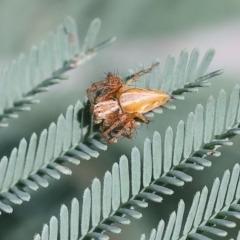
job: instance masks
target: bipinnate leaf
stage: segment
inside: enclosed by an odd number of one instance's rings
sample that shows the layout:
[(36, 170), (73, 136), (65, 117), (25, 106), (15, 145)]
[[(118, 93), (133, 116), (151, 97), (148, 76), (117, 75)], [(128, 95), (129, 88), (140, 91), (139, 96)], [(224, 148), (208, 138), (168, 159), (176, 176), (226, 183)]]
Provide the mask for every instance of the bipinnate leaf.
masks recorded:
[[(213, 97), (210, 97), (207, 103), (205, 112), (200, 104), (197, 106), (195, 112), (189, 114), (186, 122), (180, 121), (178, 125), (176, 134), (174, 134), (172, 128), (167, 129), (164, 137), (165, 141), (161, 143), (161, 137), (159, 133), (155, 132), (152, 139), (145, 139), (144, 143), (143, 154), (135, 147), (132, 151), (130, 160), (125, 156), (121, 156), (119, 164), (114, 162), (111, 173), (106, 172), (102, 187), (100, 181), (96, 179), (93, 181), (91, 190), (86, 189), (84, 194), (83, 201), (81, 224), (82, 229), (80, 239), (94, 238), (97, 239), (108, 239), (107, 232), (118, 233), (121, 231), (120, 226), (115, 226), (114, 223), (129, 224), (131, 218), (139, 219), (143, 216), (139, 209), (148, 206), (148, 201), (161, 202), (165, 195), (170, 195), (174, 193), (172, 186), (182, 186), (187, 182), (192, 181), (192, 177), (185, 172), (189, 169), (202, 170), (206, 167), (211, 167), (211, 161), (205, 158), (209, 155), (217, 157), (220, 153), (215, 150), (221, 146), (227, 146), (232, 144), (228, 138), (240, 133), (232, 129), (237, 129), (240, 123), (236, 116), (230, 130), (221, 127), (222, 131), (218, 137), (214, 136), (215, 129), (210, 126), (211, 133), (206, 138), (205, 130), (209, 121), (214, 123), (218, 121), (215, 117), (215, 113), (219, 112), (218, 108), (220, 105), (215, 103)], [(211, 227), (207, 223), (221, 224), (232, 227), (233, 224), (220, 218), (221, 216), (232, 216), (239, 217), (237, 202), (240, 196), (240, 192), (235, 179), (239, 179), (239, 165), (235, 165), (232, 176), (229, 171), (226, 171), (220, 184), (218, 179), (215, 180), (212, 190), (209, 195), (207, 187), (200, 192), (196, 193), (193, 203), (186, 220), (185, 225), (181, 225), (183, 221), (184, 207), (184, 202), (180, 201), (178, 210), (170, 215), (169, 224), (165, 226), (164, 222), (160, 221), (158, 229), (152, 231), (150, 239), (169, 239), (172, 235), (176, 240), (182, 235), (184, 240), (187, 236), (197, 239), (206, 232), (216, 235), (220, 237), (226, 235), (226, 231), (218, 228)], [(236, 86), (233, 90), (227, 107), (227, 111), (231, 107), (236, 95), (235, 92), (240, 87)], [(157, 161), (161, 161), (162, 168), (159, 168), (155, 174), (153, 169)], [(214, 113), (209, 116), (206, 112), (210, 107)], [(239, 106), (239, 100), (234, 114), (238, 116)], [(195, 132), (199, 122), (202, 127)], [(225, 210), (225, 205), (230, 206), (231, 210)], [(176, 152), (182, 157), (176, 160)], [(186, 144), (195, 147), (186, 148)], [(174, 144), (181, 141), (183, 145)], [(221, 120), (222, 123), (225, 127), (226, 122)], [(172, 154), (168, 153), (169, 149), (172, 149)], [(160, 157), (155, 156), (161, 153)], [(146, 239), (143, 235), (141, 239)], [(222, 91), (218, 94), (222, 95)], [(209, 142), (205, 141), (209, 138)]]
[[(163, 109), (175, 110), (176, 106), (172, 102), (172, 100), (184, 100), (183, 93), (197, 92), (199, 87), (208, 87), (212, 84), (207, 80), (223, 73), (223, 70), (219, 70), (206, 74), (208, 68), (213, 59), (215, 53), (215, 49), (209, 49), (205, 54), (200, 62), (199, 59), (200, 54), (198, 48), (195, 48), (190, 54), (184, 49), (180, 54), (178, 62), (173, 55), (169, 55), (167, 58), (164, 69), (162, 73), (160, 64), (151, 71), (150, 73), (146, 74), (134, 83), (138, 87), (156, 89), (166, 92), (171, 96), (171, 100), (159, 107), (146, 114), (149, 117), (153, 117), (155, 112), (156, 114), (163, 113)], [(136, 71), (138, 72), (144, 69), (143, 65), (140, 63)], [(134, 71), (130, 68), (128, 79), (133, 75), (134, 75)], [(158, 64), (159, 60), (158, 59), (153, 62)]]
[[(29, 193), (25, 189), (26, 187), (32, 190), (37, 190), (39, 186), (46, 187), (48, 186), (48, 181), (44, 178), (45, 174), (55, 179), (60, 179), (61, 173), (69, 176), (72, 172), (68, 167), (64, 166), (64, 162), (70, 162), (74, 164), (79, 164), (81, 160), (88, 160), (92, 157), (98, 157), (99, 154), (97, 150), (99, 145), (101, 150), (106, 150), (107, 145), (102, 143), (96, 138), (89, 144), (86, 137), (84, 144), (82, 136), (86, 135), (87, 129), (83, 127), (82, 129), (83, 122), (79, 123), (77, 117), (79, 111), (82, 104), (78, 101), (75, 106), (70, 105), (66, 112), (66, 116), (60, 115), (58, 119), (57, 124), (51, 123), (48, 129), (44, 129), (40, 135), (39, 140), (35, 132), (32, 135), (28, 144), (24, 138), (20, 141), (18, 149), (14, 148), (9, 159), (7, 157), (3, 157), (0, 162), (0, 169), (2, 174), (0, 178), (0, 193), (1, 197), (15, 204), (20, 204), (24, 201), (29, 201), (30, 197)], [(4, 203), (0, 209), (7, 212), (11, 212), (12, 208), (8, 205)], [(92, 140), (94, 136), (90, 138)]]
[(71, 17), (67, 17), (62, 25), (58, 26), (56, 33), (50, 33), (47, 39), (42, 41), (38, 47), (34, 46), (32, 47), (28, 58), (22, 53), (17, 60), (13, 60), (10, 64), (3, 69), (0, 75), (0, 127), (4, 127), (8, 126), (6, 119), (9, 118), (18, 118), (17, 112), (30, 110), (30, 104), (39, 103), (39, 100), (35, 98), (35, 94), (48, 91), (48, 87), (62, 82), (66, 78), (63, 74), (67, 71), (71, 70), (84, 63), (94, 57), (99, 50), (113, 42), (116, 38), (111, 38), (94, 47), (95, 42), (101, 25), (100, 19), (94, 19), (91, 23), (82, 46), (79, 45), (77, 29), (75, 22)]
[(218, 177), (214, 181), (210, 192), (206, 186), (203, 189), (195, 194), (190, 208), (187, 213), (187, 217), (183, 219), (185, 208), (184, 200), (180, 200), (178, 206), (177, 213), (173, 212), (170, 216), (168, 223), (165, 226), (165, 221), (161, 220), (157, 228), (152, 230), (149, 239), (143, 233), (140, 239), (159, 240), (171, 239), (172, 240), (182, 240), (191, 238), (196, 240), (201, 239), (212, 239), (211, 236), (219, 238), (227, 236), (227, 229), (237, 227), (235, 222), (240, 218), (239, 207), (240, 200), (237, 194), (240, 182), (239, 174), (240, 172), (240, 168), (239, 164), (235, 164), (232, 171), (227, 170), (224, 172), (221, 182)]

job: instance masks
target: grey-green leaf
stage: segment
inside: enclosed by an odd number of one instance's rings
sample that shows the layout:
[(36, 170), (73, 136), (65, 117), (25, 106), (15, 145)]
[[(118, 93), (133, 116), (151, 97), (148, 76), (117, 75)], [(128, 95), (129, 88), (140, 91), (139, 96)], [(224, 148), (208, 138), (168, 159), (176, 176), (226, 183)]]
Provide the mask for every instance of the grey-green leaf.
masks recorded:
[(136, 147), (132, 149), (131, 156), (132, 161), (131, 162), (132, 165), (131, 165), (132, 185), (132, 194), (133, 196), (137, 194), (138, 194), (139, 190), (140, 190), (141, 178), (141, 170), (140, 153), (139, 151)]
[(148, 139), (146, 139), (144, 143), (143, 160), (143, 185), (144, 187), (149, 186), (150, 180), (151, 182), (152, 174), (152, 158), (151, 141)]

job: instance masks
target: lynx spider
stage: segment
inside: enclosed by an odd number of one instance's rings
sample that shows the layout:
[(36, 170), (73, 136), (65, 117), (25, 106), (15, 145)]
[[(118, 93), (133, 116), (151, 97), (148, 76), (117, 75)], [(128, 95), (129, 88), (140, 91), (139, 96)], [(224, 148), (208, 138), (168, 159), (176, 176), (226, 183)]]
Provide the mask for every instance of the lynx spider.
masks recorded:
[(91, 88), (87, 89), (87, 93), (91, 106), (89, 111), (93, 114), (94, 124), (101, 124), (100, 128), (101, 134), (108, 143), (113, 143), (118, 137), (123, 136), (130, 139), (133, 135), (136, 127), (136, 119), (137, 119), (148, 124), (149, 121), (143, 114), (148, 112), (166, 103), (171, 98), (168, 94), (162, 91), (143, 88), (129, 88), (130, 85), (145, 74), (151, 72), (153, 68), (159, 65), (159, 63), (154, 63), (151, 67), (141, 71), (132, 76), (125, 85), (120, 76), (118, 76), (110, 72), (107, 74), (107, 78), (96, 83), (92, 84)]

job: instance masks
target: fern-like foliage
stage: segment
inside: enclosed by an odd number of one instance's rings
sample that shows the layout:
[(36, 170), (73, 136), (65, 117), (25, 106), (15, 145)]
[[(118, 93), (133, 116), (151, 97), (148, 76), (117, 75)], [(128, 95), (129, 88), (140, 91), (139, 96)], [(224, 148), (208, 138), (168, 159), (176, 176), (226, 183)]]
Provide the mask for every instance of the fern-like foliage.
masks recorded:
[[(79, 235), (79, 204), (77, 199), (73, 199), (69, 219), (67, 206), (63, 205), (60, 212), (60, 239), (68, 239), (70, 231), (70, 239), (76, 239), (80, 234), (80, 239), (108, 239), (108, 237), (104, 232), (118, 233), (122, 230), (113, 223), (130, 224), (129, 217), (139, 219), (143, 215), (134, 207), (148, 207), (147, 199), (158, 203), (162, 201), (162, 195), (170, 195), (174, 193), (170, 186), (182, 186), (187, 182), (192, 181), (192, 177), (186, 173), (186, 169), (202, 170), (206, 167), (211, 167), (211, 161), (204, 158), (209, 155), (218, 157), (220, 154), (216, 149), (221, 146), (228, 146), (233, 144), (228, 138), (240, 133), (239, 125), (240, 121), (239, 86), (235, 86), (231, 94), (228, 106), (226, 106), (226, 94), (222, 89), (219, 93), (216, 104), (213, 97), (210, 97), (206, 106), (205, 115), (201, 104), (197, 106), (194, 113), (189, 113), (186, 123), (182, 121), (179, 122), (176, 133), (174, 138), (172, 128), (168, 127), (162, 141), (161, 135), (157, 132), (154, 133), (152, 141), (149, 138), (144, 141), (143, 153), (142, 158), (139, 150), (135, 147), (132, 151), (130, 164), (126, 156), (122, 156), (119, 163), (113, 163), (112, 172), (106, 171), (102, 185), (96, 177), (92, 183), (91, 190), (88, 188), (84, 191), (81, 218), (81, 229)], [(41, 239), (58, 239), (58, 221), (56, 217), (52, 217), (49, 225), (45, 224), (42, 232)], [(39, 233), (34, 239), (40, 239)], [(129, 164), (131, 167), (129, 171)]]
[(17, 118), (18, 116), (16, 112), (30, 110), (30, 104), (37, 103), (40, 101), (36, 99), (33, 96), (38, 93), (48, 91), (49, 86), (59, 83), (66, 78), (63, 74), (67, 71), (75, 68), (79, 65), (82, 64), (96, 55), (97, 51), (114, 41), (114, 37), (94, 47), (95, 41), (101, 25), (100, 19), (95, 19), (91, 23), (84, 41), (81, 47), (79, 45), (77, 30), (74, 20), (69, 17), (65, 19), (64, 24), (59, 26), (56, 33), (51, 33), (47, 40), (43, 40), (38, 48), (35, 46), (32, 47), (28, 60), (25, 55), (21, 54), (18, 59), (14, 61), (3, 69), (0, 78), (0, 127), (4, 127), (9, 126), (5, 120), (7, 118)]
[[(75, 164), (79, 164), (81, 159), (89, 160), (92, 157), (96, 157), (100, 154), (93, 149), (94, 146), (102, 150), (106, 150), (106, 145), (95, 139), (88, 140), (92, 143), (92, 148), (82, 143), (81, 142), (84, 134), (86, 134), (86, 128), (80, 128), (77, 117), (79, 111), (82, 107), (81, 103), (77, 102), (75, 106), (69, 106), (66, 113), (66, 117), (60, 115), (58, 119), (57, 124), (53, 123), (49, 126), (48, 130), (43, 130), (38, 141), (36, 133), (32, 134), (29, 145), (27, 143), (25, 139), (21, 139), (18, 149), (14, 148), (11, 153), (10, 158), (4, 157), (1, 159), (0, 166), (1, 177), (0, 182), (0, 196), (16, 204), (20, 204), (24, 201), (29, 201), (30, 195), (24, 191), (25, 186), (33, 190), (37, 190), (39, 185), (43, 187), (48, 187), (48, 181), (42, 177), (46, 174), (56, 179), (60, 178), (59, 172), (66, 174), (71, 174), (71, 170), (68, 168), (62, 165), (62, 163), (67, 161)], [(6, 212), (12, 212), (12, 208), (1, 201), (0, 209)]]
[[(29, 201), (30, 197), (29, 193), (25, 192), (25, 187), (35, 190), (40, 186), (44, 187), (48, 187), (48, 181), (42, 176), (48, 175), (56, 179), (60, 178), (59, 172), (65, 174), (71, 174), (71, 170), (62, 165), (67, 161), (75, 164), (79, 164), (81, 159), (88, 160), (92, 157), (98, 157), (99, 153), (97, 150), (107, 150), (107, 145), (101, 142), (98, 135), (92, 131), (92, 123), (84, 124), (84, 108), (88, 111), (89, 105), (84, 107), (81, 102), (77, 102), (75, 106), (69, 106), (66, 113), (66, 116), (60, 115), (58, 119), (57, 124), (53, 123), (49, 126), (48, 130), (44, 129), (41, 134), (38, 141), (36, 134), (32, 134), (28, 145), (25, 139), (20, 140), (19, 148), (12, 151), (10, 158), (2, 157), (0, 164), (0, 171), (2, 174), (2, 178), (0, 178), (0, 196), (15, 204), (20, 204), (24, 201)], [(172, 91), (172, 97), (176, 99), (182, 99), (181, 94), (187, 91), (191, 92), (193, 88), (195, 92), (197, 87), (208, 86), (211, 84), (206, 80), (223, 72), (220, 70), (198, 78), (192, 83), (187, 83), (191, 80), (184, 80), (181, 84), (177, 84), (178, 79), (168, 77), (167, 80), (172, 82), (180, 89)], [(212, 59), (214, 52), (213, 50), (208, 50), (198, 69), (202, 68), (201, 65), (209, 66), (209, 59)], [(157, 70), (148, 76), (153, 78), (147, 80), (151, 82), (158, 80), (160, 86), (159, 68)], [(0, 201), (0, 210), (10, 213), (13, 210), (11, 206)], [(173, 105), (169, 103), (162, 107), (174, 109)], [(80, 119), (81, 127), (79, 127), (79, 118), (78, 120), (79, 111), (83, 111)], [(186, 51), (183, 51), (180, 56), (180, 61), (182, 55), (186, 56)], [(170, 68), (167, 60), (165, 71)], [(195, 55), (199, 51), (195, 49), (191, 55)], [(187, 64), (192, 66), (191, 60), (192, 56)], [(196, 65), (192, 71), (196, 74)], [(160, 112), (160, 108), (154, 112)], [(181, 65), (181, 60), (177, 65)], [(162, 82), (166, 85), (166, 80)], [(173, 59), (172, 55), (168, 58)], [(155, 77), (157, 72), (158, 78)], [(207, 69), (205, 69), (201, 74)]]
[[(185, 204), (183, 200), (179, 202), (177, 211), (172, 213), (169, 218), (168, 224), (163, 220), (160, 221), (156, 229), (152, 229), (149, 240), (161, 240), (165, 239), (178, 240), (176, 239), (183, 240), (188, 238), (193, 239), (211, 239), (210, 236), (214, 235), (219, 238), (227, 235), (225, 228), (233, 228), (237, 226), (233, 219), (240, 219), (240, 180), (239, 178), (240, 168), (239, 164), (235, 164), (231, 173), (228, 169), (224, 172), (221, 182), (218, 177), (214, 181), (210, 194), (208, 194), (208, 188), (205, 186), (200, 193), (200, 191), (195, 194), (191, 207), (185, 220), (184, 219)], [(147, 239), (144, 233), (139, 240), (145, 240)]]
[[(205, 55), (199, 64), (200, 53), (197, 47), (190, 54), (184, 49), (180, 54), (178, 62), (173, 55), (169, 55), (166, 61), (164, 71), (161, 71), (161, 67), (160, 65), (156, 68), (149, 74), (144, 75), (139, 81), (136, 81), (136, 86), (145, 88), (156, 89), (166, 92), (170, 94), (172, 99), (179, 100), (183, 100), (184, 98), (183, 93), (188, 92), (197, 92), (199, 87), (208, 87), (212, 84), (208, 81), (208, 79), (216, 76), (222, 73), (224, 70), (219, 70), (206, 75), (205, 75), (208, 68), (215, 54), (215, 49), (209, 49), (205, 54)], [(147, 116), (153, 116), (153, 113), (162, 113), (162, 108), (175, 109), (175, 107), (172, 103), (168, 102), (163, 106), (155, 109)], [(145, 69), (142, 64), (140, 64), (137, 70), (138, 71)], [(133, 70), (129, 71), (130, 76), (134, 74)]]
[[(173, 55), (169, 55), (166, 61), (164, 69), (162, 69), (160, 64), (156, 67), (149, 73), (144, 75), (138, 80), (134, 83), (138, 87), (156, 89), (167, 92), (171, 97), (171, 101), (169, 101), (163, 105), (145, 114), (148, 117), (152, 117), (156, 114), (163, 113), (163, 109), (175, 110), (176, 106), (172, 102), (172, 100), (184, 100), (184, 96), (183, 93), (191, 93), (198, 92), (198, 87), (208, 87), (212, 85), (208, 80), (223, 73), (223, 70), (219, 70), (206, 74), (208, 68), (212, 61), (215, 54), (215, 49), (209, 49), (205, 54), (202, 60), (199, 62), (200, 54), (198, 48), (195, 48), (190, 54), (184, 49), (180, 54), (178, 61), (176, 59)], [(130, 79), (136, 72), (130, 69), (126, 80)], [(136, 70), (138, 72), (144, 69), (144, 65), (140, 64)], [(88, 110), (87, 104), (83, 112), (87, 112)], [(91, 132), (92, 133), (93, 126), (90, 125)], [(154, 62), (160, 62), (157, 58)], [(138, 121), (137, 124), (141, 124)]]

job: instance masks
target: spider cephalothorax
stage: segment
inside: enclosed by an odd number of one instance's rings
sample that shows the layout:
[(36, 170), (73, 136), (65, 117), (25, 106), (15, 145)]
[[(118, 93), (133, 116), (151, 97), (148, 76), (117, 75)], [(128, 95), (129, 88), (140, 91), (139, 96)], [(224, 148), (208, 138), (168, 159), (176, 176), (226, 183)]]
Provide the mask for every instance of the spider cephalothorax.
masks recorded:
[(167, 93), (157, 90), (141, 88), (129, 88), (129, 85), (145, 74), (149, 72), (160, 63), (155, 63), (149, 68), (141, 71), (132, 76), (125, 85), (123, 81), (120, 77), (110, 72), (105, 79), (93, 84), (87, 91), (88, 98), (91, 104), (90, 111), (93, 114), (94, 124), (101, 124), (100, 130), (102, 135), (108, 143), (113, 143), (118, 137), (122, 135), (128, 138), (132, 138), (136, 125), (135, 119), (141, 120), (142, 122), (149, 123), (149, 120), (142, 114), (144, 114), (162, 105), (168, 101), (170, 97)]

